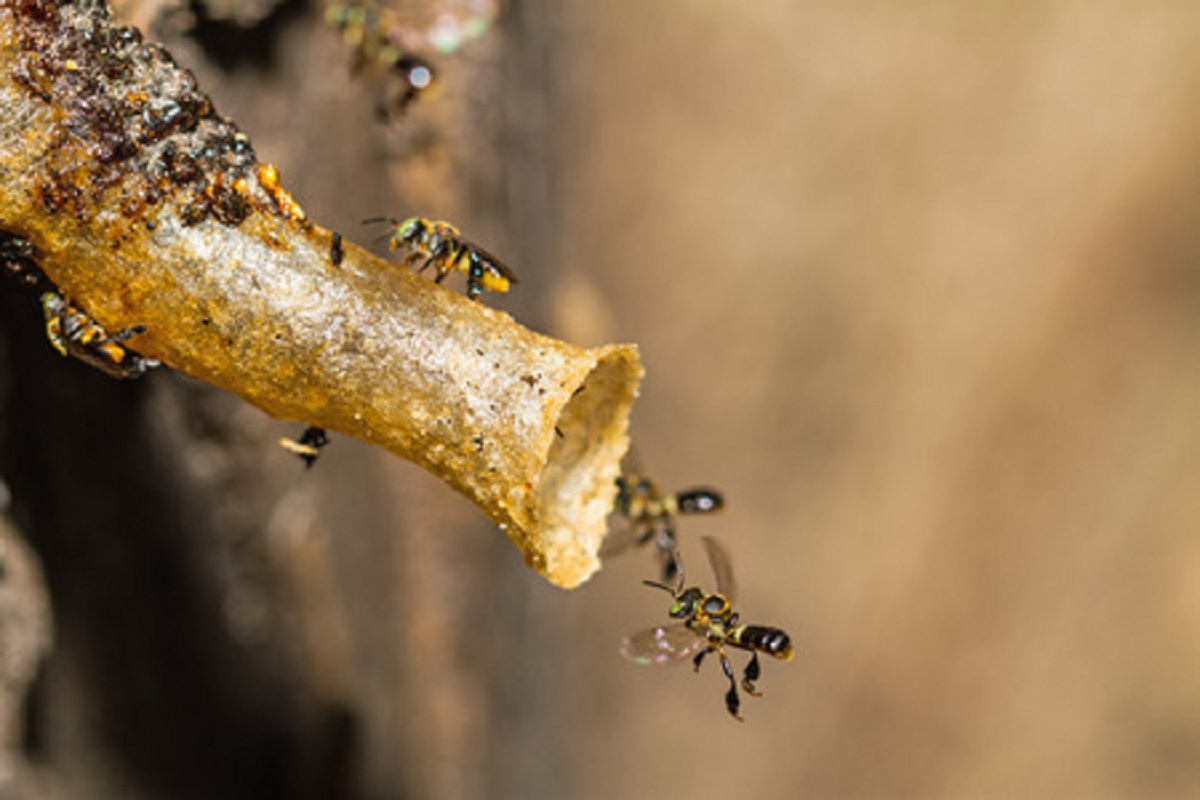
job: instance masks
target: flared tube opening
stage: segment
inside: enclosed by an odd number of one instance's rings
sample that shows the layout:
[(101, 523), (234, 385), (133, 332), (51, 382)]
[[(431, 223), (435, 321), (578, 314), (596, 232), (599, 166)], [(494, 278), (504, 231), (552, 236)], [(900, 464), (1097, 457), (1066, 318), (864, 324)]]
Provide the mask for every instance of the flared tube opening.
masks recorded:
[(629, 446), (628, 417), (643, 373), (634, 348), (627, 346), (598, 347), (595, 364), (571, 395), (557, 417), (537, 493), (540, 548), (527, 551), (533, 565), (553, 583), (571, 589), (586, 580), (601, 566), (598, 555), (616, 493), (621, 461)]

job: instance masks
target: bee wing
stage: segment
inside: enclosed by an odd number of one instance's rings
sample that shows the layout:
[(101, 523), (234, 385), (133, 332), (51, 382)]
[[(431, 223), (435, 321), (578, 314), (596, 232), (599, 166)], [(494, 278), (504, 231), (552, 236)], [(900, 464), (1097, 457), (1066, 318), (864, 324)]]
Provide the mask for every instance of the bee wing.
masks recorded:
[(683, 624), (677, 624), (644, 629), (624, 638), (620, 648), (622, 655), (635, 663), (642, 664), (666, 665), (685, 661), (707, 645), (707, 639)]
[(636, 445), (631, 443), (622, 460), (620, 466), (622, 476), (637, 476), (643, 474), (641, 460)]
[(498, 258), (481, 246), (474, 242), (460, 238), (460, 243), (467, 249), (474, 251), (477, 257), (488, 264), (491, 268), (514, 284), (519, 282), (516, 276), (508, 266)]
[(722, 544), (716, 539), (710, 536), (704, 536), (703, 541), (710, 564), (716, 579), (717, 591), (732, 603), (736, 601), (737, 588), (733, 573), (732, 563), (728, 553)]
[[(601, 557), (614, 556), (644, 542), (645, 537), (650, 533), (644, 520), (636, 520), (619, 510), (615, 509), (609, 516), (609, 532), (603, 541), (600, 551)], [(621, 461), (620, 474), (625, 481), (636, 481), (641, 473), (638, 459), (635, 448), (631, 446)], [(619, 499), (613, 502), (619, 505)]]
[(602, 558), (615, 556), (641, 543), (647, 532), (646, 526), (644, 522), (631, 519), (628, 515), (614, 510), (609, 517), (609, 533), (602, 542), (600, 553)]

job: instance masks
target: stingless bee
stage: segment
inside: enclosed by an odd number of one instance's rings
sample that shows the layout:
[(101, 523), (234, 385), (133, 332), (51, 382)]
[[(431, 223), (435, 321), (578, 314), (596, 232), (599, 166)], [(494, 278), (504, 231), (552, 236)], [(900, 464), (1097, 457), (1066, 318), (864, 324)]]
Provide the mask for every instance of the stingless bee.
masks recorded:
[(279, 440), (280, 446), (294, 454), (305, 462), (306, 468), (311, 468), (319, 456), (321, 451), (329, 442), (325, 429), (314, 426), (307, 426), (297, 440), (284, 437)]
[(786, 662), (793, 657), (793, 644), (788, 634), (779, 628), (759, 625), (742, 625), (732, 605), (736, 592), (730, 559), (723, 546), (710, 536), (702, 539), (716, 579), (718, 593), (708, 594), (696, 586), (684, 588), (684, 576), (681, 563), (677, 582), (674, 587), (647, 580), (646, 585), (666, 591), (673, 597), (668, 615), (682, 621), (672, 625), (647, 628), (625, 638), (621, 645), (622, 655), (636, 663), (665, 665), (679, 663), (691, 657), (695, 672), (709, 653), (716, 652), (730, 685), (725, 697), (726, 709), (736, 720), (743, 721), (739, 713), (740, 700), (733, 668), (726, 651), (727, 646), (749, 651), (751, 657), (743, 672), (741, 687), (749, 696), (761, 696), (755, 685), (761, 674), (758, 656), (761, 652)]
[(399, 90), (390, 94), (389, 103), (380, 110), (385, 116), (392, 112), (403, 112), (411, 102), (436, 84), (436, 72), (431, 64), (410, 52), (399, 43), (401, 29), (400, 18), (393, 10), (368, 3), (335, 3), (328, 7), (325, 17), (328, 24), (335, 27), (341, 32), (343, 41), (353, 52), (353, 72), (358, 73), (370, 71), (398, 78)]
[(396, 228), (388, 239), (391, 250), (404, 249), (408, 251), (403, 263), (409, 267), (424, 257), (418, 273), (433, 265), (438, 273), (435, 282), (441, 283), (451, 271), (459, 271), (467, 277), (467, 297), (477, 301), (484, 290), (503, 293), (508, 291), (518, 281), (514, 273), (502, 262), (481, 247), (463, 238), (458, 229), (450, 223), (418, 217), (411, 217), (399, 222), (391, 218), (382, 217), (365, 220), (365, 224), (387, 222)]
[(138, 325), (123, 329), (112, 335), (83, 311), (73, 306), (62, 296), (54, 292), (44, 292), (40, 298), (46, 322), (46, 332), (51, 345), (64, 357), (70, 355), (111, 376), (122, 379), (139, 377), (150, 369), (160, 366), (159, 360), (147, 358), (120, 344), (146, 331), (145, 325)]
[(330, 261), (333, 266), (340, 266), (344, 258), (343, 238), (341, 234), (337, 232), (331, 233)]
[(420, 58), (411, 54), (402, 56), (391, 66), (390, 74), (395, 75), (398, 79), (386, 94), (378, 109), (379, 115), (385, 118), (394, 114), (402, 113), (410, 104), (436, 86), (436, 73), (432, 65)]
[(623, 466), (623, 472), (617, 479), (618, 490), (610, 523), (612, 529), (601, 549), (601, 557), (616, 555), (633, 545), (641, 546), (653, 543), (661, 566), (663, 581), (671, 582), (678, 572), (678, 541), (674, 522), (678, 515), (712, 513), (724, 508), (723, 496), (712, 488), (698, 487), (671, 493), (664, 492), (658, 485), (635, 466), (635, 459), (630, 455)]

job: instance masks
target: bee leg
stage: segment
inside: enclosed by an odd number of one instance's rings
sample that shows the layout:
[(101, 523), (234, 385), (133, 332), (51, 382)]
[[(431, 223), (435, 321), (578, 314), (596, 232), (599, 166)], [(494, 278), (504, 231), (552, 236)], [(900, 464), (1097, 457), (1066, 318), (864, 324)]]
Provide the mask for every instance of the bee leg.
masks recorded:
[(422, 271), (431, 264), (435, 265), (438, 275), (434, 282), (441, 283), (449, 273), (449, 268), (447, 265), (447, 256), (451, 251), (448, 242), (444, 239), (438, 237), (434, 244), (428, 251), (428, 258), (420, 270)]
[(662, 566), (663, 583), (667, 584), (671, 584), (675, 583), (682, 569), (681, 558), (677, 549), (659, 549), (659, 556)]
[(135, 336), (145, 333), (147, 329), (145, 325), (140, 324), (125, 328), (94, 343), (98, 345), (123, 342)]
[(756, 689), (754, 682), (760, 678), (761, 670), (757, 652), (754, 652), (744, 671), (742, 683), (742, 689), (752, 696), (761, 696), (762, 693)]
[(158, 368), (162, 365), (159, 360), (142, 356), (131, 351), (126, 351), (127, 360), (121, 367), (127, 377), (133, 378), (139, 376), (152, 369)]
[(675, 581), (680, 572), (680, 563), (677, 551), (671, 551), (663, 555), (663, 566), (662, 570), (663, 578), (663, 582), (669, 584)]
[(318, 458), (321, 450), (328, 442), (328, 437), (325, 429), (315, 426), (307, 426), (297, 439), (281, 438), (278, 443), (284, 448), (291, 452), (304, 461), (306, 468), (311, 468)]
[(123, 377), (138, 377), (150, 369), (160, 366), (160, 362), (155, 359), (147, 358), (124, 348), (117, 344), (146, 332), (146, 326), (139, 324), (121, 330), (111, 335), (97, 325), (94, 329), (99, 332), (99, 337), (93, 340), (85, 335), (80, 337), (81, 343), (93, 350), (103, 354)]
[(674, 527), (670, 522), (669, 518), (664, 520), (662, 526), (657, 528), (655, 538), (656, 544), (662, 551), (673, 552), (677, 549), (677, 539)]
[(477, 302), (483, 290), (482, 286), (483, 270), (481, 266), (475, 258), (472, 258), (468, 272), (467, 285), (467, 292), (468, 298)]
[(725, 696), (725, 702), (728, 712), (736, 719), (740, 722), (745, 720), (739, 715), (740, 700), (737, 689), (737, 683), (732, 665), (723, 649), (718, 650), (723, 671), (730, 683), (730, 687)]
[(711, 652), (711, 648), (699, 652), (693, 659), (694, 672), (698, 672), (705, 657)]
[(636, 539), (637, 546), (643, 546), (650, 542), (653, 539), (657, 539), (657, 534), (655, 528), (651, 525), (647, 525), (643, 522), (641, 526), (643, 529)]

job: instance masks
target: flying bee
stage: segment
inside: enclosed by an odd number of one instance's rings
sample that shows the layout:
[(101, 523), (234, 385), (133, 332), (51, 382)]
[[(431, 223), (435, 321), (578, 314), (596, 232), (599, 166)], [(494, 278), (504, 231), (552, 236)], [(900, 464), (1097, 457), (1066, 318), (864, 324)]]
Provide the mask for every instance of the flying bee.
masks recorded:
[(314, 426), (309, 426), (304, 429), (299, 438), (294, 440), (286, 437), (281, 438), (279, 442), (280, 446), (294, 454), (305, 462), (306, 468), (311, 468), (320, 455), (321, 449), (327, 445), (329, 441), (325, 429)]
[(432, 265), (437, 271), (435, 282), (441, 283), (451, 271), (459, 271), (467, 277), (467, 295), (472, 300), (478, 300), (483, 291), (506, 292), (518, 281), (514, 273), (502, 262), (481, 247), (465, 239), (456, 227), (447, 222), (411, 217), (400, 222), (390, 218), (367, 219), (365, 223), (387, 222), (396, 228), (389, 237), (389, 247), (393, 250), (404, 249), (408, 251), (403, 263), (409, 267), (424, 258), (417, 272), (422, 272)]
[(73, 306), (62, 296), (54, 292), (45, 292), (40, 296), (46, 322), (46, 332), (52, 346), (64, 357), (70, 355), (116, 378), (135, 378), (160, 365), (159, 361), (144, 357), (120, 344), (146, 331), (145, 326), (139, 325), (123, 329), (111, 335), (83, 311)]
[(341, 32), (344, 44), (351, 49), (353, 56), (353, 71), (357, 73), (372, 72), (394, 78), (399, 85), (394, 91), (389, 91), (388, 103), (380, 109), (385, 116), (404, 111), (408, 105), (436, 84), (436, 72), (431, 64), (410, 52), (398, 42), (403, 28), (396, 11), (369, 3), (332, 3), (325, 13), (326, 22)]
[(699, 671), (702, 661), (709, 653), (716, 652), (730, 685), (724, 699), (727, 710), (737, 721), (743, 721), (739, 713), (740, 701), (734, 670), (726, 651), (727, 646), (749, 651), (752, 655), (743, 672), (741, 687), (749, 696), (761, 696), (755, 685), (761, 673), (758, 657), (760, 652), (787, 662), (793, 655), (793, 644), (787, 633), (776, 627), (742, 624), (732, 606), (736, 592), (730, 559), (723, 546), (712, 537), (704, 537), (703, 542), (716, 579), (718, 593), (708, 594), (696, 586), (686, 587), (681, 563), (677, 584), (673, 587), (660, 582), (646, 581), (646, 585), (667, 591), (672, 597), (669, 616), (682, 621), (671, 625), (648, 628), (625, 638), (621, 645), (622, 655), (636, 663), (667, 665), (691, 658), (695, 671)]
[(381, 117), (386, 117), (403, 112), (411, 103), (436, 86), (436, 74), (432, 65), (418, 57), (410, 54), (401, 56), (391, 65), (389, 74), (398, 78), (387, 90), (377, 109)]
[(618, 490), (611, 519), (611, 532), (605, 540), (601, 550), (602, 557), (616, 555), (633, 545), (643, 546), (653, 543), (661, 566), (663, 582), (673, 581), (678, 571), (678, 541), (675, 528), (675, 521), (679, 514), (701, 514), (717, 512), (724, 507), (723, 496), (712, 488), (698, 487), (671, 493), (665, 492), (651, 479), (639, 471), (632, 456), (626, 459), (622, 473), (616, 480)]

